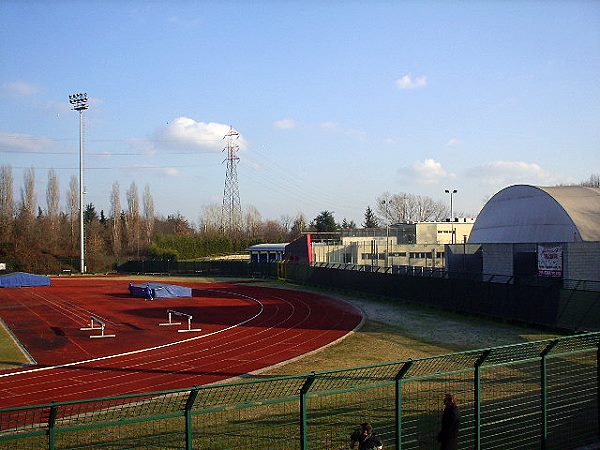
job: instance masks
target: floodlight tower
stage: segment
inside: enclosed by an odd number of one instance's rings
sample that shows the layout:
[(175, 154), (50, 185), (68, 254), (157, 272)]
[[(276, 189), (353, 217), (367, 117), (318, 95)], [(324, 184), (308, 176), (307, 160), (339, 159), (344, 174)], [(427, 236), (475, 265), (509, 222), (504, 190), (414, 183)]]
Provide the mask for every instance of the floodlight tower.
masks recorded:
[(69, 100), (75, 111), (79, 112), (79, 199), (80, 233), (80, 271), (82, 274), (86, 272), (85, 263), (85, 247), (84, 224), (84, 182), (83, 159), (83, 112), (88, 109), (88, 100), (87, 93), (79, 93), (77, 94), (69, 95)]
[(237, 143), (240, 134), (231, 127), (229, 131), (223, 139), (227, 138), (227, 144), (223, 151), (227, 150), (227, 158), (223, 161), (227, 161), (227, 165), (221, 216), (221, 226), (223, 233), (227, 230), (232, 231), (240, 231), (242, 227), (242, 216), (237, 175), (237, 164), (239, 160), (237, 153), (239, 146)]

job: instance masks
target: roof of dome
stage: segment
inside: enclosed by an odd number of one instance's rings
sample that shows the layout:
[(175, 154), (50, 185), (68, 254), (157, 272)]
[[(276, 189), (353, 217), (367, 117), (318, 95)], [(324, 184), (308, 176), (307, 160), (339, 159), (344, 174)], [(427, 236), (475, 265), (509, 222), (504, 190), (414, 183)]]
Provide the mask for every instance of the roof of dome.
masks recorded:
[(469, 238), (469, 243), (522, 243), (555, 242), (600, 241), (600, 189), (580, 186), (539, 187), (527, 185), (514, 185), (501, 190), (488, 201), (480, 213), (474, 225)]

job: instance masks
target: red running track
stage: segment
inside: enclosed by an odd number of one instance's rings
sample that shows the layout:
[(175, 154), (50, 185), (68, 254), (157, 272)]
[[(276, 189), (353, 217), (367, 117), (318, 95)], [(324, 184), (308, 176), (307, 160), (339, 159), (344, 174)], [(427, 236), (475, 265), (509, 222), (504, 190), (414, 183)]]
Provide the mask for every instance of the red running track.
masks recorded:
[[(51, 287), (0, 289), (0, 316), (36, 360), (36, 365), (16, 370), (0, 371), (0, 408), (188, 387), (205, 384), (254, 371), (298, 356), (319, 348), (342, 337), (355, 328), (361, 321), (361, 312), (352, 305), (316, 294), (255, 286), (248, 284), (220, 284), (176, 283), (193, 288), (193, 298), (146, 300), (131, 297), (127, 289), (130, 279), (76, 278), (53, 278)], [(167, 321), (167, 308), (193, 315), (192, 328), (201, 328), (201, 332), (177, 332), (178, 328), (187, 328), (187, 320), (180, 327), (158, 326)], [(89, 324), (92, 314), (106, 323), (105, 334), (116, 334), (115, 338), (91, 339), (89, 335), (101, 332), (79, 330)]]

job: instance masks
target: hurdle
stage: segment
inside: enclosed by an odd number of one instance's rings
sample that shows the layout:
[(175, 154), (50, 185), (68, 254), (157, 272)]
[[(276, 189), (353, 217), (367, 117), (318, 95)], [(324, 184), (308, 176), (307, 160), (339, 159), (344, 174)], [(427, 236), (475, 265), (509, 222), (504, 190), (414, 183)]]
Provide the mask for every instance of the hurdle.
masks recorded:
[(90, 335), (90, 338), (113, 338), (117, 336), (114, 334), (109, 335), (104, 333), (105, 327), (105, 322), (97, 317), (92, 315), (90, 318), (90, 327), (84, 327), (79, 330), (100, 330), (101, 334), (99, 335)]
[(164, 326), (181, 325), (181, 322), (173, 322), (172, 318), (174, 315), (177, 316), (187, 317), (188, 327), (187, 329), (180, 329), (176, 331), (181, 332), (197, 332), (202, 330), (200, 328), (194, 329), (191, 328), (192, 315), (191, 315), (174, 310), (167, 310), (168, 322), (164, 323), (159, 323), (158, 326)]

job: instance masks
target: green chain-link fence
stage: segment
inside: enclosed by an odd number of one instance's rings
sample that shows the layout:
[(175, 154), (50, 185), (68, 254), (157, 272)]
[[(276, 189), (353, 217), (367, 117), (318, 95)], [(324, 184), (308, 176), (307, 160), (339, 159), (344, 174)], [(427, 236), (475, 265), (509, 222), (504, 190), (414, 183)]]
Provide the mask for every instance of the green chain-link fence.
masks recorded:
[(0, 409), (0, 449), (206, 449), (339, 450), (347, 447), (349, 434), (359, 422), (368, 421), (373, 424), (386, 449), (431, 449), (437, 446), (435, 438), (439, 429), (443, 395), (449, 391), (457, 396), (461, 413), (459, 449), (571, 449), (598, 442), (600, 433), (599, 396), (599, 357), (600, 332), (370, 366), (304, 375), (256, 379), (237, 383), (209, 385), (177, 390), (16, 408)]

